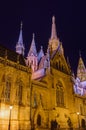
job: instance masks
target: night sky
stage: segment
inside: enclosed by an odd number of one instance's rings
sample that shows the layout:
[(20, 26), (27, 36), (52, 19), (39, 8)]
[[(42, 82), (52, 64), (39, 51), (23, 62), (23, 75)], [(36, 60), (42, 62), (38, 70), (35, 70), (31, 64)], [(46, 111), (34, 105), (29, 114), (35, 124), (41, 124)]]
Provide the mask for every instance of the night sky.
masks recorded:
[(23, 24), (23, 37), (26, 50), (26, 54), (24, 55), (27, 55), (28, 50), (30, 46), (32, 38), (32, 33), (35, 33), (35, 38), (37, 49), (38, 50), (39, 50), (41, 45), (45, 46), (44, 47), (44, 51), (47, 47), (48, 43), (51, 33), (52, 16), (54, 15), (56, 18), (56, 20), (57, 34), (60, 39), (60, 41), (62, 41), (64, 49), (65, 54), (66, 58), (68, 55), (72, 69), (75, 71), (77, 67), (79, 55), (79, 51), (81, 51), (82, 59), (83, 57), (84, 62), (86, 62), (86, 40), (85, 42), (86, 34), (86, 10), (85, 5), (86, 5), (84, 1), (74, 0), (51, 0), (53, 1), (48, 0), (44, 1), (40, 0), (41, 1), (34, 0), (36, 1), (30, 0), (32, 1), (26, 0), (21, 0), (8, 1), (10, 0), (4, 1), (0, 2), (0, 44), (2, 44), (8, 48), (14, 50), (15, 50), (15, 46), (18, 40), (19, 33), (20, 29), (20, 24), (22, 20)]

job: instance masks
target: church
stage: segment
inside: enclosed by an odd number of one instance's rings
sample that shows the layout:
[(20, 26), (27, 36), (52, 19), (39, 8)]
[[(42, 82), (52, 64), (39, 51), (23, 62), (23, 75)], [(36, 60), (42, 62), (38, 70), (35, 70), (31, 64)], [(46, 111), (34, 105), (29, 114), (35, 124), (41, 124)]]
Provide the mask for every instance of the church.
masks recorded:
[(16, 45), (16, 51), (13, 51), (0, 45), (0, 130), (48, 130), (56, 128), (56, 130), (61, 129), (68, 130), (73, 129), (73, 130), (77, 129), (82, 128), (85, 130), (86, 126), (86, 70), (83, 59), (82, 58), (80, 54), (80, 56), (77, 69), (77, 73), (76, 75), (72, 72), (71, 67), (69, 60), (65, 58), (63, 45), (60, 41), (57, 35), (55, 18), (53, 15), (52, 19), (51, 30), (51, 35), (49, 39), (48, 46), (46, 50), (46, 54), (45, 54), (42, 46), (41, 45), (40, 50), (41, 51), (37, 52), (35, 40), (35, 34), (33, 34), (31, 43), (30, 48), (28, 51), (27, 57), (24, 56), (25, 52), (25, 47), (23, 43), (22, 24), (21, 22), (21, 24), (19, 36), (18, 41)]

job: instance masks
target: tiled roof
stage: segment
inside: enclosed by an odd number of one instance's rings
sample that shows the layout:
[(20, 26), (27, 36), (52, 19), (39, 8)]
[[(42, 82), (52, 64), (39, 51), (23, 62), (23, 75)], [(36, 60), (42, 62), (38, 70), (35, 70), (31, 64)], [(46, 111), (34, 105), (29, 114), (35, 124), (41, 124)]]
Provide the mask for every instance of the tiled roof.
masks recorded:
[(0, 57), (4, 57), (3, 58), (7, 57), (8, 60), (15, 62), (19, 62), (20, 65), (26, 66), (24, 58), (22, 55), (20, 55), (17, 53), (13, 51), (8, 49), (5, 47), (1, 45), (0, 46)]

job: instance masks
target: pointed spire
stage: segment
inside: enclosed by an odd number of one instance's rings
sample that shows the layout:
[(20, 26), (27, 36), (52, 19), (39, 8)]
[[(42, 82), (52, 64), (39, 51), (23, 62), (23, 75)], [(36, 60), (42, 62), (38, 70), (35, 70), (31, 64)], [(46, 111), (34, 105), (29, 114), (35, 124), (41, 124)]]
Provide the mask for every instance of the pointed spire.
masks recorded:
[(77, 76), (80, 80), (84, 80), (84, 79), (86, 76), (86, 70), (83, 60), (81, 56), (81, 51), (79, 54), (80, 56), (78, 65), (77, 72)]
[(19, 44), (23, 45), (23, 41), (22, 30), (23, 23), (21, 21), (20, 32), (18, 41), (18, 45)]
[(42, 45), (41, 48), (38, 54), (38, 61), (40, 61), (40, 59), (44, 56), (43, 47)]
[(55, 16), (53, 16), (52, 19), (52, 26), (51, 35), (51, 39), (57, 39), (56, 27), (55, 20)]
[(21, 21), (20, 30), (18, 41), (16, 45), (16, 51), (19, 55), (20, 54), (24, 55), (24, 50), (25, 50), (24, 46), (23, 41), (22, 28), (23, 25)]
[(37, 52), (35, 42), (35, 34), (33, 32), (33, 36), (31, 46), (29, 52), (28, 56), (29, 55), (33, 54), (32, 53), (36, 56), (37, 56)]

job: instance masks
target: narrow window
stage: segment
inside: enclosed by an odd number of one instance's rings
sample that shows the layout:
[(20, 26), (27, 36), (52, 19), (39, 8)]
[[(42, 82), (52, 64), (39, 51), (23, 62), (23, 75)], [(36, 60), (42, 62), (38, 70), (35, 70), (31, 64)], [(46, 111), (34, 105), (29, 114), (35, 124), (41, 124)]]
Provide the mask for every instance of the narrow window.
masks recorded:
[(56, 90), (56, 100), (57, 106), (64, 106), (64, 93), (62, 84), (59, 82), (58, 83), (56, 86), (57, 87)]
[(9, 102), (10, 100), (11, 87), (11, 83), (8, 79), (6, 82), (5, 93), (5, 101)]

